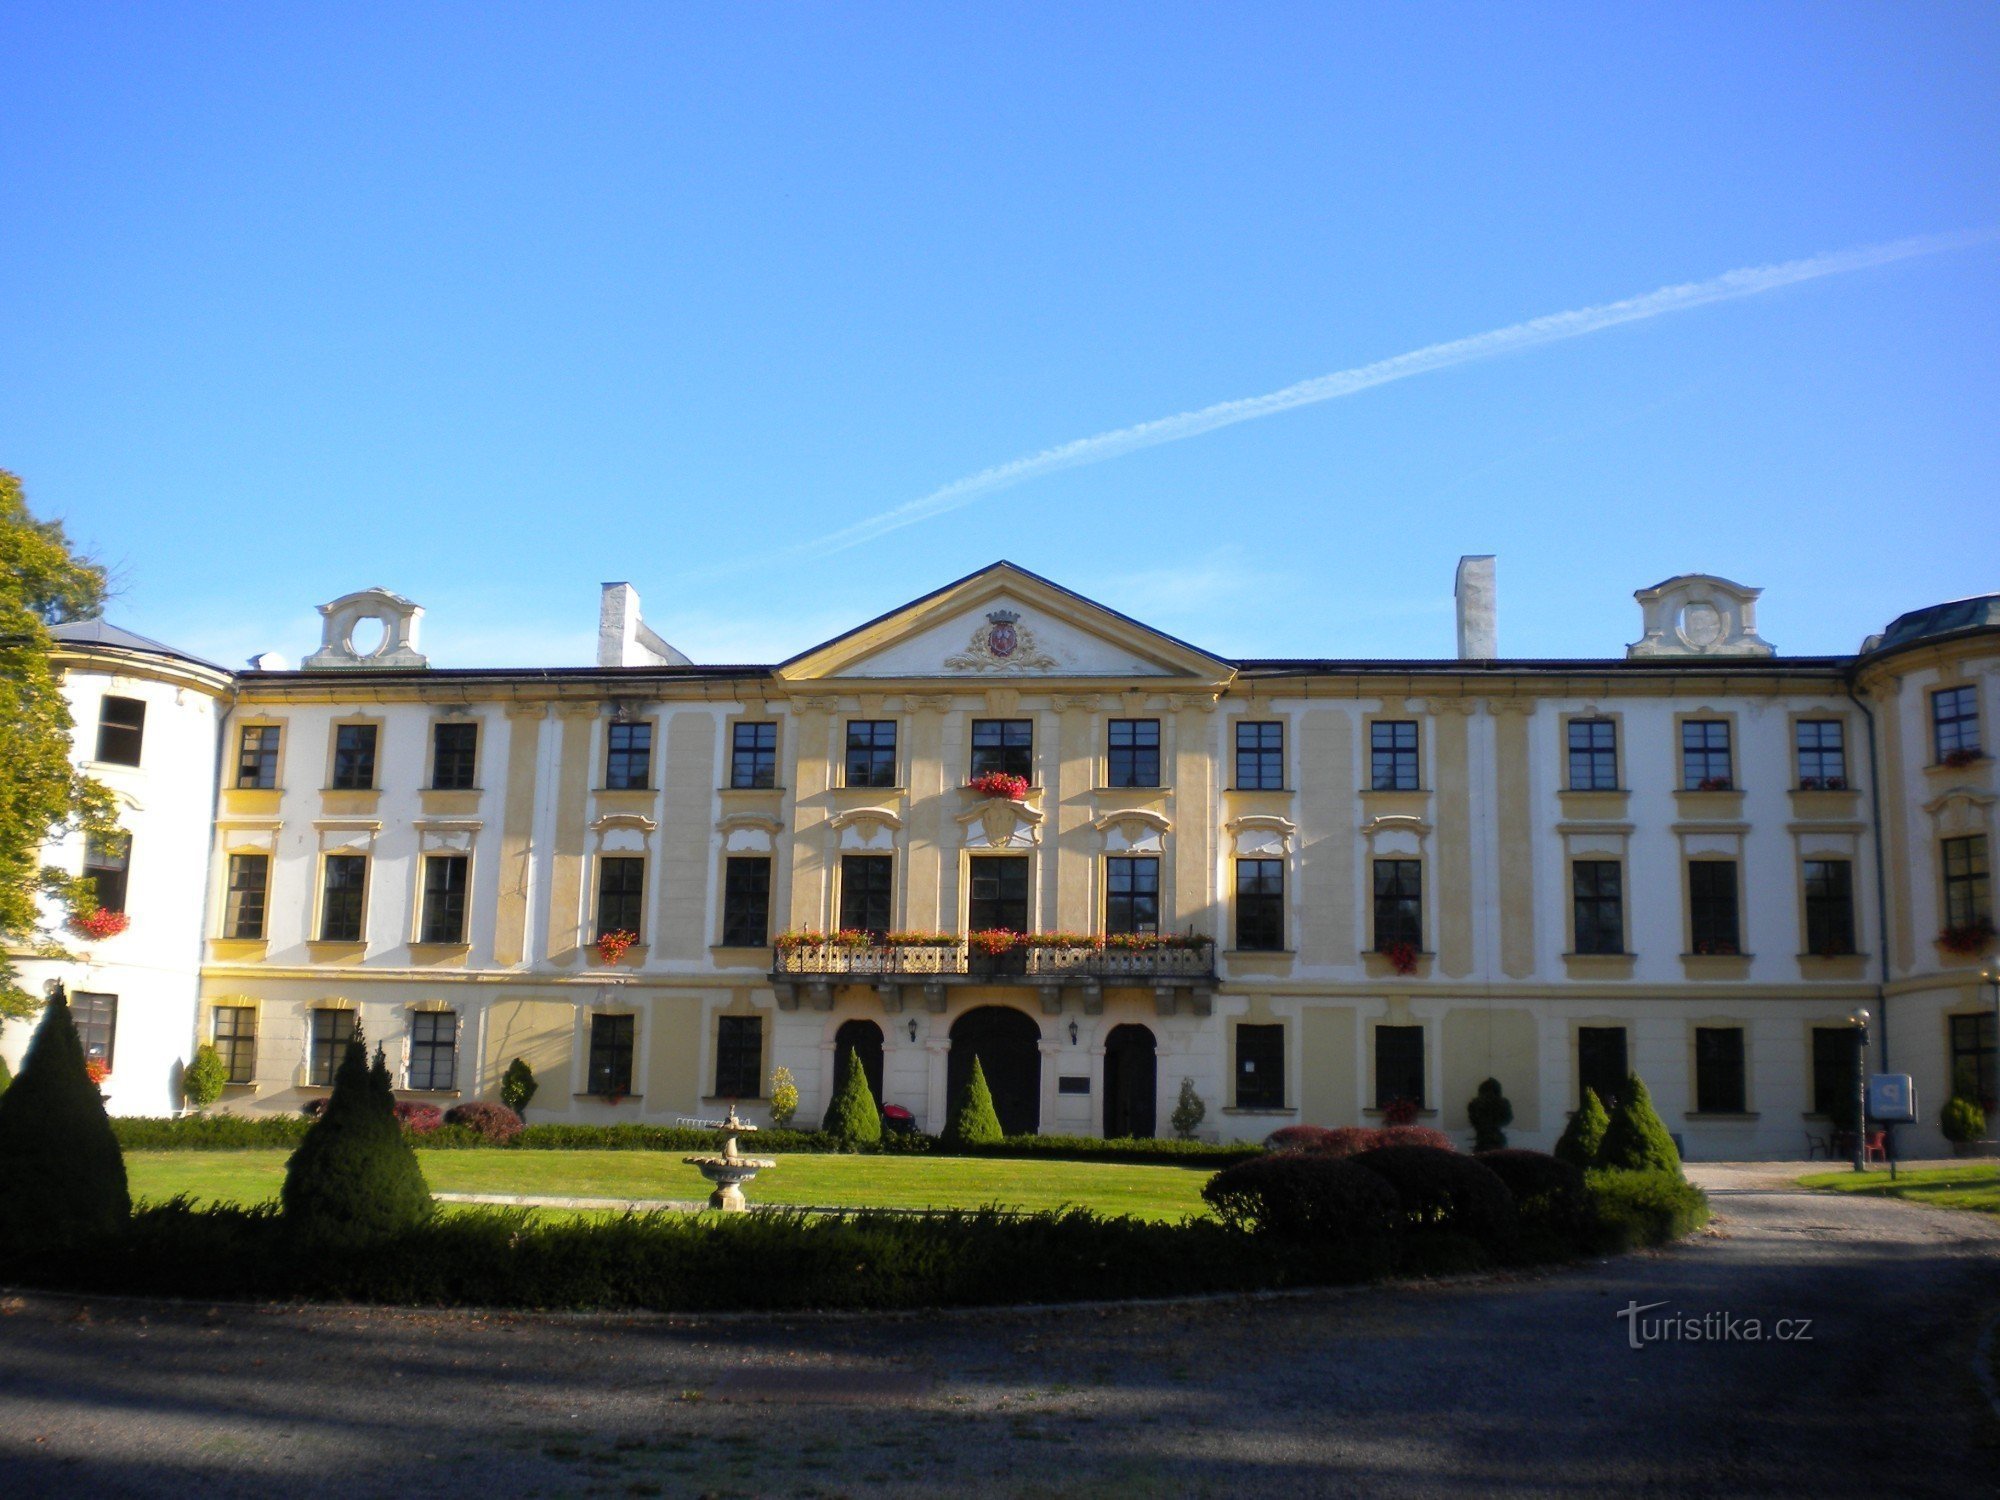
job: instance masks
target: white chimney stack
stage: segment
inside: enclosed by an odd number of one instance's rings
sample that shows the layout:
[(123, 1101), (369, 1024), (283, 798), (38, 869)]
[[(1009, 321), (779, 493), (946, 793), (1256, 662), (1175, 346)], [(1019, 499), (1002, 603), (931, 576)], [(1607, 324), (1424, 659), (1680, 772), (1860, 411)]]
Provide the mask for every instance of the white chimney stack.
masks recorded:
[(1496, 560), (1494, 555), (1466, 555), (1458, 563), (1455, 584), (1457, 635), (1457, 657), (1462, 660), (1491, 660), (1497, 658), (1497, 605)]
[(602, 585), (597, 663), (601, 667), (668, 666), (691, 666), (689, 658), (665, 641), (643, 623), (638, 593), (628, 582), (607, 582)]

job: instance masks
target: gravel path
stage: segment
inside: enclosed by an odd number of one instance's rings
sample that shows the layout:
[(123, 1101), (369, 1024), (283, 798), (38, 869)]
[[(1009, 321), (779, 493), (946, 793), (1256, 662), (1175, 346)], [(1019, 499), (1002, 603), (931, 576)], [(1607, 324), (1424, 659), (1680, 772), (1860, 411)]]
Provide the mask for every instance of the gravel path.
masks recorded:
[[(0, 1494), (23, 1496), (690, 1495), (1184, 1494), (1633, 1495), (1990, 1496), (2000, 1492), (2000, 1427), (1972, 1373), (1979, 1331), (2000, 1307), (2000, 1219), (1795, 1191), (1781, 1169), (1706, 1169), (1720, 1215), (1713, 1231), (1684, 1246), (1545, 1276), (1203, 1304), (863, 1319), (686, 1320), (175, 1307), (32, 1296), (0, 1302)], [(1629, 1304), (1666, 1303), (1643, 1316), (1762, 1318), (1765, 1341), (1628, 1343)], [(1769, 1337), (1777, 1318), (1812, 1320), (1803, 1341)]]

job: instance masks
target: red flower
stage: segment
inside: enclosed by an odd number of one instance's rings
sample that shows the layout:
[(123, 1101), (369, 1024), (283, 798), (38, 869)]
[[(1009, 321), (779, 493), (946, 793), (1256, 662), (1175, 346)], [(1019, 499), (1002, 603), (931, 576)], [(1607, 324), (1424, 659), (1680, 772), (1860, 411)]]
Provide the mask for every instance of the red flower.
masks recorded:
[(116, 936), (128, 929), (129, 919), (125, 913), (100, 907), (86, 914), (72, 918), (70, 924), (71, 930), (80, 936), (95, 940), (100, 940)]
[(86, 1073), (93, 1086), (100, 1087), (108, 1080), (111, 1070), (103, 1058), (93, 1056), (86, 1059)]
[(1398, 941), (1381, 950), (1382, 954), (1389, 962), (1397, 974), (1407, 976), (1415, 973), (1420, 955), (1414, 946), (1406, 941)]
[(1025, 798), (1030, 789), (1030, 784), (1026, 777), (1002, 772), (989, 772), (973, 778), (968, 783), (969, 789), (983, 796), (1019, 801)]
[(627, 950), (638, 942), (638, 935), (625, 929), (600, 935), (596, 943), (601, 961), (607, 965), (617, 965)]

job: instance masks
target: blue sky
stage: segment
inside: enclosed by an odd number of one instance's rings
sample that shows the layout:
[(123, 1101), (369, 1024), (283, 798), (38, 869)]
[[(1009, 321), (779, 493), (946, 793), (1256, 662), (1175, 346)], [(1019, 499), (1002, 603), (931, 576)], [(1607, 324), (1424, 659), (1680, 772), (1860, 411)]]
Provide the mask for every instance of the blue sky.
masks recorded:
[(441, 666), (589, 661), (600, 580), (631, 579), (653, 625), (701, 661), (777, 659), (1003, 555), (1224, 655), (1450, 655), (1450, 577), (1461, 552), (1498, 553), (1503, 654), (1606, 656), (1637, 636), (1633, 589), (1694, 569), (1764, 587), (1761, 632), (1788, 652), (1845, 651), (1904, 608), (2000, 587), (1991, 544), (2000, 476), (2000, 247), (1993, 241), (1819, 279), (1432, 374), (1034, 479), (842, 552), (807, 544), (1023, 454), (1544, 316), (1852, 246), (2000, 225), (2000, 9), (1985, 5), (759, 7), (14, 4), (0, 11), (10, 93), (0, 136), (0, 461), (119, 574), (116, 620), (224, 660), (315, 645), (314, 603), (378, 582), (425, 604), (424, 644)]

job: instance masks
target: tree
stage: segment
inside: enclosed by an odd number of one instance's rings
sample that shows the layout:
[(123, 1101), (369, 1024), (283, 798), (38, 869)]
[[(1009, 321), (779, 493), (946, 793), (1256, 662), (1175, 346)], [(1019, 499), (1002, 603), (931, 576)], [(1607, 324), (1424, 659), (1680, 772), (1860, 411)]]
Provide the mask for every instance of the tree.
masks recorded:
[(1184, 1077), (1181, 1081), (1177, 1103), (1170, 1117), (1170, 1123), (1178, 1138), (1191, 1141), (1205, 1117), (1207, 1107), (1197, 1092), (1192, 1077)]
[(204, 1043), (197, 1048), (195, 1056), (183, 1073), (182, 1091), (189, 1104), (199, 1111), (205, 1110), (220, 1099), (227, 1083), (227, 1070), (214, 1046)]
[(1609, 1118), (1595, 1090), (1586, 1087), (1580, 1104), (1556, 1143), (1553, 1153), (1557, 1158), (1581, 1169), (1587, 1169), (1595, 1165), (1609, 1122)]
[(117, 1229), (129, 1219), (131, 1206), (124, 1161), (98, 1091), (87, 1075), (83, 1050), (60, 987), (48, 1003), (26, 1053), (20, 1075), (0, 1099), (0, 1242), (12, 1245), (61, 1245)]
[(353, 1245), (384, 1238), (425, 1221), (434, 1206), (420, 1167), (396, 1119), (387, 1068), (379, 1048), (372, 1070), (359, 1035), (348, 1043), (328, 1103), (289, 1160), (280, 1200), (287, 1227), (300, 1237), (326, 1243)]
[(1480, 1152), (1505, 1148), (1507, 1142), (1505, 1127), (1513, 1122), (1514, 1113), (1511, 1103), (1504, 1095), (1498, 1080), (1489, 1077), (1478, 1085), (1475, 1096), (1468, 1104), (1468, 1118), (1475, 1132), (1475, 1150)]
[(102, 606), (106, 580), (101, 569), (73, 552), (60, 522), (36, 520), (29, 512), (19, 478), (0, 469), (0, 1017), (32, 1015), (42, 1002), (19, 985), (9, 951), (60, 958), (65, 951), (53, 932), (44, 932), (42, 897), (51, 898), (61, 919), (96, 909), (88, 882), (40, 863), (44, 845), (70, 832), (108, 833), (116, 827), (110, 792), (75, 769), (70, 756), (72, 721), (51, 661), (50, 625), (95, 614)]
[(882, 1135), (881, 1117), (858, 1052), (850, 1050), (847, 1055), (845, 1072), (823, 1118), (822, 1128), (825, 1133), (844, 1144), (852, 1146), (878, 1144)]
[(503, 1074), (500, 1086), (501, 1101), (517, 1115), (523, 1116), (527, 1107), (538, 1088), (538, 1083), (531, 1068), (521, 1057), (515, 1057)]
[(992, 1144), (1002, 1141), (1005, 1137), (979, 1060), (975, 1054), (971, 1071), (954, 1104), (942, 1138), (946, 1143), (958, 1146)]
[(795, 1080), (789, 1068), (777, 1067), (772, 1072), (768, 1110), (773, 1126), (782, 1129), (790, 1126), (799, 1106), (800, 1098)]
[(1659, 1170), (1681, 1175), (1680, 1153), (1653, 1107), (1645, 1084), (1635, 1073), (1628, 1078), (1626, 1088), (1611, 1116), (1598, 1153), (1597, 1166), (1630, 1170)]

